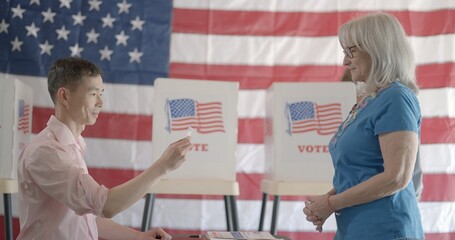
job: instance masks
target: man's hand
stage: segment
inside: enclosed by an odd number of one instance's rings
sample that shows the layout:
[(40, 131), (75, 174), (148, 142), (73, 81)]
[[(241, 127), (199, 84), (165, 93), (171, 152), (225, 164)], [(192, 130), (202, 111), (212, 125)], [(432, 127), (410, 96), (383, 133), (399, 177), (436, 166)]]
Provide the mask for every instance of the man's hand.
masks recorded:
[(185, 160), (185, 155), (189, 150), (192, 146), (191, 142), (190, 141), (191, 137), (186, 137), (169, 145), (167, 149), (166, 149), (158, 160), (157, 163), (159, 165), (167, 172), (171, 171), (178, 168)]
[(159, 239), (164, 240), (168, 240), (172, 239), (171, 235), (170, 235), (160, 228), (154, 228), (150, 230), (145, 232), (139, 232), (135, 239), (136, 240), (154, 240)]

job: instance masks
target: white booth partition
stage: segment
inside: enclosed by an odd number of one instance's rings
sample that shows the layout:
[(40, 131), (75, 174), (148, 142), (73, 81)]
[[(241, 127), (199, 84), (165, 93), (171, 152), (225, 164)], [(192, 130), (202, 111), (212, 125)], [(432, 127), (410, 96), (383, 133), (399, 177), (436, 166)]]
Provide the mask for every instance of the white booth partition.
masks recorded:
[(154, 105), (152, 137), (152, 153), (154, 161), (159, 158), (169, 144), (185, 137), (189, 131), (192, 131), (191, 140), (193, 147), (186, 155), (186, 160), (182, 166), (166, 175), (157, 185), (152, 188), (146, 200), (142, 227), (143, 231), (149, 227), (154, 198), (153, 194), (188, 194), (211, 195), (223, 195), (225, 199), (227, 230), (238, 230), (237, 215), (234, 196), (239, 195), (239, 187), (236, 178), (236, 157), (238, 120), (237, 115), (237, 104), (239, 83), (233, 82), (177, 79), (159, 79), (154, 82)]
[(264, 133), (265, 141), (265, 174), (261, 184), (261, 190), (264, 194), (263, 199), (259, 229), (262, 230), (266, 200), (269, 194), (275, 195), (271, 232), (276, 233), (275, 222), (280, 195), (310, 195), (327, 193), (332, 187), (333, 167), (328, 149), (328, 143), (342, 122), (346, 117), (356, 100), (356, 94), (355, 85), (350, 82), (338, 82), (336, 83), (274, 83), (268, 88), (266, 98), (266, 116)]
[(12, 239), (12, 231), (11, 194), (18, 192), (17, 171), (17, 163), (20, 153), (31, 138), (32, 113), (33, 105), (33, 90), (19, 80), (8, 78), (6, 74), (0, 77), (0, 168), (0, 192), (3, 193), (5, 217), (5, 229), (6, 239)]

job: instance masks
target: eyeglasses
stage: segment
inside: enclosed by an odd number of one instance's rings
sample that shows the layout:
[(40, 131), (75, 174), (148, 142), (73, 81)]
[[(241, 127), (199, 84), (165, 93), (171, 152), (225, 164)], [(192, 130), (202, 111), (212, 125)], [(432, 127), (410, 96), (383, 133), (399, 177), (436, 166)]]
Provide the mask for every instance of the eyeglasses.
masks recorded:
[(343, 52), (348, 58), (352, 59), (354, 56), (352, 50), (352, 49), (356, 47), (357, 46), (353, 46), (349, 47), (343, 48)]

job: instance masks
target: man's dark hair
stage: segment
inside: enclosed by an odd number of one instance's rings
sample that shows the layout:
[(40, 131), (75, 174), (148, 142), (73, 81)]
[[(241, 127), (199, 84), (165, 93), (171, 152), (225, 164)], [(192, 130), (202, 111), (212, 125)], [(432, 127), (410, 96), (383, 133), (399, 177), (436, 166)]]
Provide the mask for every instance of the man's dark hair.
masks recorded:
[(102, 74), (102, 70), (98, 68), (95, 64), (83, 59), (71, 57), (59, 59), (53, 63), (49, 71), (48, 78), (48, 91), (55, 105), (56, 99), (56, 94), (59, 88), (64, 87), (68, 88), (73, 92), (86, 77), (95, 77)]

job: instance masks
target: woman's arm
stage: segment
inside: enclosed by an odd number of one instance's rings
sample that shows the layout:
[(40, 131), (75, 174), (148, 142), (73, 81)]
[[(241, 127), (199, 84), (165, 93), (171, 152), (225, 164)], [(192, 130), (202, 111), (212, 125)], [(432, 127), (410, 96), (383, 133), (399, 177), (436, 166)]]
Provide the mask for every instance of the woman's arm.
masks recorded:
[(407, 186), (412, 177), (418, 146), (418, 136), (415, 132), (409, 131), (398, 131), (379, 135), (379, 141), (384, 162), (384, 172), (380, 173), (361, 183), (339, 194), (335, 194), (329, 198), (331, 205), (336, 210), (373, 201), (391, 195)]

